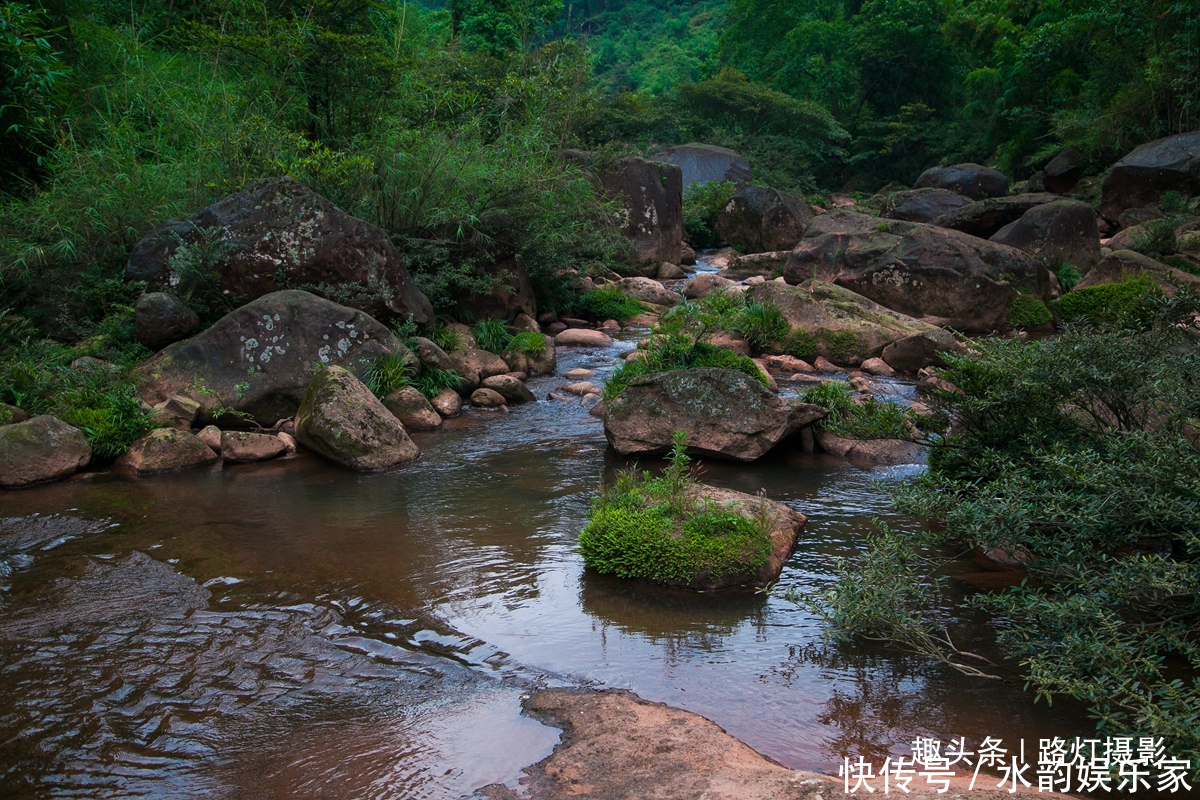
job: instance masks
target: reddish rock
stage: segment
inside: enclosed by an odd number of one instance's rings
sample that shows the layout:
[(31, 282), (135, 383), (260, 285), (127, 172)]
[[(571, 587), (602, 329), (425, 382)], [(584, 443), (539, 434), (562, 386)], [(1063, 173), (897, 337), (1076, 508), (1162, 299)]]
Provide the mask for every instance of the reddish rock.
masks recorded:
[(572, 328), (563, 331), (555, 337), (555, 346), (593, 347), (602, 348), (610, 346), (613, 342), (611, 338), (602, 332), (593, 330)]
[(287, 450), (287, 444), (276, 435), (264, 433), (225, 430), (221, 432), (221, 457), (225, 462), (252, 463), (274, 459), (285, 454)]
[(411, 461), (419, 455), (419, 448), (413, 443), (396, 417), (348, 370), (335, 366), (320, 371), (313, 377), (296, 417), (296, 440), (307, 448), (331, 460), (358, 471), (385, 469)]
[(407, 431), (434, 430), (442, 425), (442, 417), (430, 402), (413, 386), (404, 386), (393, 391), (383, 398), (383, 405), (396, 416)]
[(0, 426), (0, 487), (13, 488), (34, 483), (68, 477), (87, 465), (91, 461), (92, 452), (82, 431), (50, 415), (41, 415), (23, 422)]
[(498, 408), (506, 406), (506, 400), (500, 393), (492, 389), (484, 388), (480, 388), (471, 393), (470, 402), (472, 406), (480, 408)]
[(1008, 192), (1008, 178), (996, 170), (972, 163), (965, 163), (949, 166), (935, 167), (927, 170), (918, 177), (914, 188), (935, 188), (952, 190), (974, 200), (1005, 196)]
[(126, 453), (117, 460), (115, 467), (119, 470), (131, 472), (137, 475), (146, 475), (210, 465), (220, 460), (215, 452), (191, 432), (167, 428), (160, 428), (134, 442)]

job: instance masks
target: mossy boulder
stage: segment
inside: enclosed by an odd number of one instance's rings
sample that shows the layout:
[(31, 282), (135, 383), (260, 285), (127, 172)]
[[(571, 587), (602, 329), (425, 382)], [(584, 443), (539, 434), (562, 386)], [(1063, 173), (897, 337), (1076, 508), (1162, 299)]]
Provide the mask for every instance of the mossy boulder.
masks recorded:
[(218, 421), (225, 425), (235, 424), (236, 415), (222, 414), (223, 410), (235, 411), (266, 427), (295, 414), (316, 368), (341, 365), (365, 379), (377, 358), (390, 354), (400, 354), (413, 371), (421, 369), (418, 361), (388, 328), (364, 312), (301, 291), (289, 290), (266, 295), (235, 310), (195, 337), (173, 344), (143, 364), (141, 370), (145, 379), (140, 394), (152, 406), (179, 393), (191, 396), (202, 404), (196, 421), (202, 425)]
[(403, 386), (394, 390), (383, 399), (383, 404), (401, 423), (407, 431), (419, 431), (436, 429), (442, 425), (442, 418), (430, 402), (419, 390), (411, 386)]
[(185, 431), (173, 428), (160, 428), (135, 441), (130, 448), (116, 463), (117, 468), (140, 476), (205, 466), (216, 462), (221, 459), (211, 448), (189, 430)]
[(837, 363), (854, 363), (880, 355), (887, 346), (901, 339), (940, 330), (934, 326), (891, 310), (848, 289), (824, 281), (810, 280), (797, 286), (771, 281), (756, 285), (746, 291), (746, 300), (764, 303), (772, 302), (781, 310), (791, 329), (789, 337), (775, 347), (797, 357), (809, 359), (821, 356)]
[(644, 485), (621, 497), (608, 496), (594, 506), (589, 524), (580, 535), (580, 546), (586, 564), (598, 571), (692, 590), (711, 591), (738, 586), (765, 586), (777, 579), (807, 521), (805, 516), (783, 504), (763, 497), (691, 482), (675, 497), (655, 491), (654, 485)]
[(50, 415), (41, 415), (23, 422), (0, 426), (0, 486), (11, 488), (68, 477), (87, 465), (91, 461), (92, 451), (82, 431)]
[(296, 440), (306, 447), (331, 460), (357, 471), (373, 471), (397, 466), (413, 460), (419, 455), (419, 449), (410, 439), (399, 421), (351, 371), (335, 366), (321, 370), (312, 378), (296, 416)]
[(1187, 286), (1196, 292), (1200, 292), (1200, 277), (1193, 275), (1131, 250), (1116, 250), (1102, 259), (1097, 265), (1090, 270), (1075, 288), (1076, 291), (1106, 284), (1123, 283), (1139, 276), (1146, 276), (1156, 284), (1166, 296), (1173, 296), (1180, 287)]
[(1066, 198), (1030, 208), (1017, 220), (1003, 227), (991, 237), (990, 241), (1010, 246), (1042, 258), (1049, 264), (1069, 263), (1084, 274), (1101, 260), (1101, 250), (1095, 212), (1089, 204)]
[(1039, 258), (1010, 247), (933, 225), (881, 219), (839, 209), (814, 218), (789, 260), (783, 276), (793, 286), (814, 279), (837, 284), (892, 310), (931, 324), (949, 327), (965, 333), (987, 333), (1002, 328), (1012, 299), (1022, 291), (1049, 300), (1051, 289), (1050, 273)]
[(604, 420), (605, 434), (611, 446), (624, 457), (657, 456), (671, 451), (676, 431), (686, 432), (688, 454), (749, 462), (761, 457), (786, 437), (826, 416), (825, 409), (796, 401), (784, 401), (754, 378), (742, 372), (716, 368), (700, 368), (654, 373), (633, 378), (609, 404)]

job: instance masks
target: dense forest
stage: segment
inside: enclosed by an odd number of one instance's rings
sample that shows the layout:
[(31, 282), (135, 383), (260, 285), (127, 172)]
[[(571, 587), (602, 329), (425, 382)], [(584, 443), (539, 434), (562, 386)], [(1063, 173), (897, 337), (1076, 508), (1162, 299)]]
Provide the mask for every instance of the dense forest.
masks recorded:
[[(147, 285), (126, 277), (130, 250), (162, 220), (180, 220), (263, 177), (289, 176), (386, 233), (440, 321), (471, 321), (462, 297), (493, 290), (497, 262), (521, 254), (540, 310), (564, 314), (583, 310), (577, 276), (628, 272), (628, 243), (611, 223), (616, 204), (566, 151), (587, 151), (592, 165), (695, 141), (731, 148), (750, 161), (755, 182), (827, 207), (834, 193), (864, 198), (911, 184), (933, 165), (978, 162), (1023, 182), (1068, 146), (1076, 150), (1086, 178), (1075, 196), (1096, 205), (1104, 170), (1138, 144), (1200, 128), (1200, 10), (1194, 0), (457, 0), (421, 3), (404, 0), (2, 0), (0, 21), (0, 401), (82, 427), (97, 455), (115, 458), (150, 428), (135, 389), (137, 366), (153, 354), (134, 337), (134, 304)], [(1074, 526), (1086, 532), (1051, 565), (1065, 590), (1057, 596), (1005, 595), (974, 603), (1006, 618), (1009, 654), (1023, 659), (1041, 696), (1068, 695), (1094, 705), (1104, 723), (1166, 735), (1181, 753), (1199, 754), (1196, 618), (1195, 343), (1180, 333), (1196, 316), (1188, 296), (1154, 297), (1098, 334), (1073, 332), (1044, 346), (994, 342), (950, 364), (948, 373), (964, 388), (939, 409), (972, 422), (961, 448), (933, 457), (929, 476), (898, 499), (909, 511), (955, 523), (965, 539), (1000, 544), (1013, 518), (1031, 518), (1031, 550)], [(914, 545), (884, 532), (860, 572), (848, 571), (823, 606), (836, 624), (942, 654), (942, 640), (882, 612), (941, 602), (924, 594)], [(207, 326), (238, 305), (212, 281), (203, 241), (178, 262), (175, 288)], [(1167, 557), (1114, 571), (1097, 561), (1146, 529), (1165, 535)], [(1118, 410), (1103, 436), (1060, 406), (1085, 395)], [(361, 309), (376, 301), (379, 286), (299, 286)], [(1086, 368), (1115, 354), (1125, 371), (1102, 380)], [(685, 194), (686, 205), (723, 207), (726, 194)], [(1137, 486), (1105, 512), (1106, 485)], [(69, 366), (82, 358), (103, 359), (112, 369), (91, 372)], [(1152, 393), (1162, 408), (1123, 418)], [(1182, 221), (1190, 198), (1170, 197)], [(915, 589), (871, 594), (882, 585)]]

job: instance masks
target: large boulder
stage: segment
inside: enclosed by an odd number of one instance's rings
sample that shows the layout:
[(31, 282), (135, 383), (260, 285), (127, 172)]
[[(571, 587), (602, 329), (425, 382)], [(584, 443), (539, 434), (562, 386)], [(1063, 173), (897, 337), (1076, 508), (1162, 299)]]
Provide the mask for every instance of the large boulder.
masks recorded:
[(333, 461), (358, 471), (371, 471), (389, 468), (414, 460), (419, 454), (419, 449), (412, 441), (399, 421), (352, 372), (338, 365), (318, 371), (311, 381), (296, 416), (296, 440), (306, 447)]
[(929, 169), (922, 173), (914, 184), (914, 188), (929, 188), (946, 189), (957, 192), (974, 200), (1005, 196), (1008, 192), (1009, 179), (1000, 172), (974, 163), (965, 163), (949, 166), (940, 166)]
[(611, 162), (598, 177), (605, 195), (622, 202), (622, 233), (633, 244), (628, 260), (640, 274), (655, 275), (663, 262), (677, 263), (681, 260), (683, 231), (682, 216), (682, 174), (677, 166), (634, 157), (627, 157)]
[(1130, 250), (1117, 250), (1102, 259), (1080, 282), (1075, 288), (1076, 290), (1109, 283), (1122, 283), (1136, 277), (1145, 275), (1155, 282), (1167, 296), (1173, 296), (1179, 287), (1188, 286), (1195, 292), (1200, 293), (1200, 278), (1141, 254)]
[(1048, 301), (1051, 289), (1050, 274), (1039, 259), (1021, 251), (937, 226), (899, 221), (885, 221), (839, 208), (814, 219), (790, 259), (783, 275), (788, 283), (799, 284), (813, 278), (843, 286), (887, 308), (934, 325), (950, 327), (965, 333), (988, 333), (1003, 326), (1010, 305), (1021, 289)]
[(826, 416), (826, 410), (809, 404), (782, 400), (753, 378), (738, 371), (706, 368), (655, 373), (634, 378), (608, 406), (604, 421), (605, 435), (615, 450), (624, 457), (660, 456), (671, 450), (675, 430), (687, 433), (687, 450), (690, 454), (748, 462), (759, 458), (792, 433)]
[(956, 230), (982, 238), (989, 238), (1005, 226), (1019, 219), (1028, 211), (1036, 206), (1055, 202), (1062, 198), (1050, 193), (1029, 193), (982, 200), (970, 203), (948, 212), (934, 219), (931, 224)]
[(690, 143), (670, 148), (652, 156), (651, 160), (673, 164), (680, 168), (684, 187), (695, 183), (720, 182), (730, 181), (738, 185), (751, 181), (751, 169), (748, 161), (734, 151), (723, 147), (699, 143)]
[(735, 281), (716, 273), (701, 273), (687, 281), (682, 290), (683, 296), (689, 299), (701, 299), (716, 291), (724, 289), (726, 290), (735, 285)]
[(782, 312), (793, 332), (790, 344), (793, 351), (803, 344), (809, 345), (807, 351), (794, 354), (811, 359), (818, 355), (840, 363), (879, 356), (889, 344), (901, 339), (939, 330), (934, 326), (890, 310), (852, 291), (828, 282), (810, 280), (799, 286), (770, 281), (752, 287), (745, 292), (747, 300), (775, 304)]
[(967, 348), (951, 333), (938, 327), (928, 331), (896, 340), (884, 348), (881, 356), (885, 363), (895, 370), (914, 373), (928, 366), (946, 366), (942, 353), (963, 354)]
[(418, 362), (389, 329), (363, 312), (301, 291), (289, 290), (268, 294), (226, 315), (207, 330), (190, 339), (173, 344), (142, 365), (141, 370), (145, 378), (141, 396), (153, 405), (179, 393), (192, 396), (202, 404), (197, 421), (205, 425), (220, 417), (225, 424), (236, 417), (226, 413), (233, 410), (265, 426), (295, 415), (315, 369), (327, 366), (344, 366), (364, 380), (376, 358), (390, 354), (401, 355), (417, 370)]
[(167, 221), (147, 234), (132, 248), (126, 269), (127, 280), (146, 280), (153, 288), (172, 285), (171, 261), (181, 246), (205, 249), (205, 257), (214, 257), (219, 289), (229, 296), (250, 301), (289, 286), (328, 286), (359, 291), (363, 309), (377, 316), (411, 317), (421, 324), (433, 322), (432, 306), (412, 281), (402, 257), (383, 230), (345, 212), (290, 177), (254, 181), (243, 190), (197, 212), (186, 221)]
[(518, 254), (512, 254), (496, 261), (487, 272), (494, 281), (490, 293), (459, 292), (454, 298), (458, 305), (477, 319), (488, 319), (495, 318), (511, 321), (521, 314), (537, 317), (537, 307), (533, 289), (523, 258)]
[(1125, 156), (1112, 167), (1103, 181), (1100, 211), (1103, 217), (1111, 222), (1117, 222), (1124, 211), (1157, 203), (1161, 195), (1168, 191), (1177, 191), (1189, 196), (1200, 193), (1200, 132), (1189, 132), (1153, 141), (1139, 146)]
[(652, 278), (646, 277), (632, 277), (619, 279), (614, 285), (623, 293), (645, 303), (662, 306), (672, 306), (677, 304), (682, 300), (679, 292), (668, 289), (660, 282)]
[(883, 216), (890, 219), (927, 223), (942, 215), (949, 213), (971, 202), (970, 198), (949, 189), (935, 188), (931, 187), (897, 192), (888, 196), (883, 206)]
[(1074, 189), (1083, 175), (1084, 163), (1082, 155), (1074, 147), (1067, 147), (1056, 155), (1045, 167), (1043, 171), (1043, 184), (1048, 191), (1064, 195)]
[(991, 237), (990, 241), (1010, 246), (1043, 258), (1049, 266), (1068, 262), (1084, 274), (1101, 260), (1100, 242), (1094, 209), (1088, 204), (1077, 200), (1061, 199), (1051, 203), (1035, 206), (1024, 213), (1018, 220), (1007, 225)]
[(155, 351), (191, 335), (199, 329), (200, 321), (196, 312), (175, 296), (165, 292), (147, 292), (139, 296), (135, 305), (135, 338), (137, 342)]
[(0, 426), (0, 487), (13, 488), (34, 483), (68, 477), (84, 467), (91, 461), (92, 451), (82, 431), (50, 415), (41, 415), (23, 422)]
[(190, 431), (166, 428), (161, 428), (152, 431), (132, 444), (127, 452), (118, 459), (115, 465), (117, 469), (141, 476), (209, 465), (219, 460), (217, 453)]
[(814, 216), (812, 209), (800, 198), (771, 188), (753, 185), (744, 185), (735, 192), (717, 219), (716, 232), (738, 250), (744, 253), (790, 250), (800, 239), (806, 226)]

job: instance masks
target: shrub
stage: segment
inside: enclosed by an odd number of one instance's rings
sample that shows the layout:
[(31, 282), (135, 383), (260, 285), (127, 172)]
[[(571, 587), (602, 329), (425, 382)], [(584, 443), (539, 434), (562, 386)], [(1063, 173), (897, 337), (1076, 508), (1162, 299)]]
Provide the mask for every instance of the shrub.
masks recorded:
[(1149, 277), (1142, 275), (1121, 283), (1103, 284), (1072, 291), (1052, 303), (1053, 308), (1066, 323), (1089, 324), (1093, 325), (1134, 323), (1146, 310), (1148, 300), (1162, 295), (1162, 291)]
[(1082, 276), (1074, 266), (1065, 262), (1056, 267), (1054, 271), (1064, 292), (1069, 292), (1073, 290), (1078, 283), (1082, 280)]
[(1022, 329), (1040, 326), (1052, 321), (1053, 316), (1048, 307), (1038, 298), (1020, 293), (1012, 302), (1007, 315), (1008, 322), (1015, 328)]
[(444, 321), (438, 320), (431, 325), (427, 331), (427, 338), (448, 354), (464, 348), (465, 342), (460, 332), (449, 327)]
[(1130, 245), (1130, 249), (1148, 256), (1155, 258), (1176, 253), (1177, 243), (1176, 229), (1184, 218), (1177, 216), (1167, 216), (1149, 220), (1141, 224), (1142, 231), (1135, 235)]
[(478, 346), (482, 349), (498, 355), (502, 354), (513, 337), (502, 320), (496, 319), (488, 319), (477, 322), (472, 332)]
[(772, 300), (765, 302), (750, 302), (745, 304), (733, 325), (734, 331), (740, 335), (757, 351), (762, 351), (787, 338), (790, 332), (790, 326), (782, 312)]
[(406, 353), (390, 353), (376, 359), (369, 372), (366, 384), (369, 390), (377, 397), (382, 399), (396, 389), (406, 386), (413, 385), (413, 373), (406, 361), (405, 357)]
[[(1158, 304), (1153, 322), (1140, 331), (1070, 328), (1059, 338), (1039, 341), (977, 340), (970, 355), (950, 355), (942, 376), (961, 389), (930, 400), (955, 421), (951, 432), (931, 453), (928, 472), (896, 491), (898, 509), (939, 523), (904, 535), (886, 530), (870, 539), (862, 556), (838, 563), (836, 581), (823, 591), (799, 598), (837, 627), (838, 635), (882, 638), (975, 676), (1001, 677), (1001, 667), (955, 647), (959, 615), (985, 612), (993, 618), (1002, 656), (1018, 661), (1040, 700), (1068, 696), (1086, 705), (1108, 735), (1163, 736), (1168, 751), (1195, 762), (1200, 753), (1200, 657), (1197, 653), (1195, 620), (1200, 614), (1200, 542), (1195, 523), (1200, 513), (1200, 454), (1194, 444), (1200, 360), (1193, 338), (1198, 301), (1182, 291)], [(943, 554), (973, 547), (1027, 553), (1029, 581), (1006, 592), (962, 597), (948, 591)]]
[(579, 307), (585, 313), (598, 320), (614, 320), (622, 322), (647, 310), (639, 300), (623, 293), (616, 287), (612, 285), (586, 291), (579, 298)]
[(801, 396), (801, 401), (828, 408), (831, 414), (819, 423), (825, 429), (837, 436), (856, 439), (905, 439), (911, 436), (909, 411), (903, 406), (869, 397), (856, 402), (851, 387), (845, 381), (829, 381), (807, 389)]
[(736, 186), (731, 181), (720, 182), (694, 183), (685, 188), (683, 200), (683, 223), (688, 243), (695, 248), (707, 248), (717, 246), (721, 241), (716, 231), (717, 217), (725, 207), (736, 190)]
[(600, 572), (661, 583), (689, 583), (702, 575), (712, 579), (755, 572), (767, 561), (772, 550), (766, 520), (752, 519), (700, 499), (688, 498), (688, 489), (694, 482), (685, 469), (687, 462), (682, 434), (677, 434), (667, 471), (657, 478), (631, 469), (621, 474), (613, 487), (606, 489), (593, 501), (588, 524), (580, 534), (579, 545), (586, 565)]
[(517, 352), (532, 356), (539, 356), (547, 351), (547, 337), (542, 333), (530, 331), (515, 334), (507, 345), (507, 352)]

